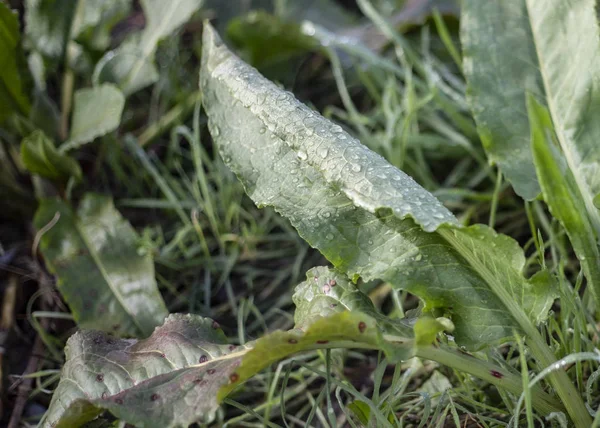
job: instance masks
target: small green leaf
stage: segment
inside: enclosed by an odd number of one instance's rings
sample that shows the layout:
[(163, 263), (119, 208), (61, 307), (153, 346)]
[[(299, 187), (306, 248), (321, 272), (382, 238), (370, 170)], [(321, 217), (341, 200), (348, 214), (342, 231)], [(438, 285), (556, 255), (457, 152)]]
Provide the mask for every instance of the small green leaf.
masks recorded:
[(564, 226), (575, 251), (580, 261), (585, 275), (590, 285), (590, 289), (597, 302), (600, 302), (600, 252), (592, 224), (586, 213), (585, 203), (578, 185), (561, 152), (557, 142), (552, 121), (548, 110), (536, 101), (531, 94), (528, 98), (528, 108), (530, 117), (532, 134), (532, 151), (536, 169), (545, 199), (554, 217), (558, 219)]
[(596, 208), (600, 209), (600, 193), (595, 196), (593, 201)]
[(0, 106), (0, 124), (9, 117), (12, 113), (17, 112), (27, 115), (30, 108), (28, 97), (24, 94), (19, 70), (17, 64), (17, 56), (19, 55), (20, 35), (18, 19), (16, 12), (11, 11), (4, 2), (0, 2)]
[(21, 158), (26, 168), (31, 172), (53, 181), (64, 183), (72, 176), (77, 180), (81, 180), (82, 176), (82, 171), (77, 161), (68, 155), (61, 153), (55, 148), (54, 144), (41, 130), (37, 130), (23, 140), (21, 144)]
[(154, 55), (159, 41), (170, 35), (179, 27), (189, 20), (193, 13), (201, 7), (203, 0), (174, 0), (170, 1), (156, 0), (142, 0), (141, 4), (146, 18), (146, 26), (142, 32), (133, 35), (115, 50), (107, 52), (97, 65), (94, 72), (95, 78), (104, 81), (112, 82), (118, 85), (125, 95), (129, 95), (155, 82), (158, 78), (158, 72), (154, 64)]
[(361, 424), (367, 426), (369, 422), (371, 409), (368, 404), (360, 400), (356, 400), (347, 405), (347, 408), (357, 417)]
[(114, 207), (111, 198), (87, 193), (80, 204), (77, 213), (64, 201), (56, 199), (42, 199), (33, 223), (38, 230), (51, 225), (41, 238), (40, 248), (50, 271), (58, 277), (58, 287), (69, 306), (80, 328), (91, 328), (128, 336), (147, 336), (156, 326), (161, 324), (167, 312), (154, 278), (154, 265), (150, 254), (139, 255), (139, 238), (132, 227)]
[(398, 339), (403, 338), (410, 341), (413, 337), (412, 320), (404, 320), (392, 319), (381, 314), (375, 307), (367, 295), (362, 292), (343, 274), (333, 271), (326, 267), (316, 267), (309, 270), (306, 275), (307, 280), (297, 285), (293, 296), (293, 300), (296, 308), (294, 318), (296, 328), (304, 328), (314, 322), (316, 318), (330, 316), (336, 313), (347, 311), (364, 313), (377, 321), (379, 328), (387, 333), (392, 334)]
[(66, 151), (80, 146), (117, 129), (120, 123), (121, 117), (125, 103), (125, 97), (118, 87), (112, 84), (104, 84), (97, 87), (86, 89), (81, 89), (76, 92), (74, 98), (74, 107), (70, 139), (60, 147), (61, 151)]

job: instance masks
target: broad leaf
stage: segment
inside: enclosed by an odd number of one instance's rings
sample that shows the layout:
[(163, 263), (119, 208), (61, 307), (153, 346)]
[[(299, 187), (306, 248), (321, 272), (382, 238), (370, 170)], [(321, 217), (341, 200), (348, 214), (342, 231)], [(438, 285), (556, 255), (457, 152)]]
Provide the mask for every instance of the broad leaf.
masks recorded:
[(24, 114), (28, 113), (30, 106), (27, 98), (23, 91), (21, 78), (17, 65), (17, 59), (19, 50), (20, 36), (18, 17), (16, 12), (11, 11), (5, 3), (0, 2), (0, 106), (0, 124), (9, 117), (12, 113), (17, 112)]
[(74, 98), (74, 107), (70, 138), (65, 144), (60, 147), (61, 151), (67, 151), (89, 142), (118, 128), (125, 103), (125, 98), (122, 92), (114, 84), (105, 84), (92, 88), (81, 89), (76, 92)]
[(97, 65), (94, 74), (103, 81), (115, 82), (127, 96), (153, 83), (158, 79), (158, 72), (154, 64), (154, 55), (159, 41), (168, 36), (188, 20), (202, 5), (203, 0), (174, 0), (170, 1), (156, 0), (141, 0), (142, 5), (146, 19), (146, 25), (143, 31), (132, 36), (114, 51), (107, 52)]
[(532, 151), (537, 172), (545, 199), (549, 206), (554, 217), (560, 221), (567, 231), (571, 242), (579, 259), (585, 275), (591, 285), (590, 289), (597, 301), (600, 301), (600, 252), (594, 231), (586, 215), (585, 203), (573, 175), (563, 157), (556, 141), (556, 136), (548, 110), (537, 102), (533, 97), (529, 96), (528, 105), (532, 131)]
[(600, 191), (600, 125), (597, 118), (600, 107), (600, 37), (594, 0), (578, 0), (574, 2), (533, 0), (519, 0), (508, 2), (500, 0), (484, 1), (468, 0), (463, 10), (462, 36), (465, 47), (465, 71), (469, 80), (472, 103), (485, 145), (521, 195), (527, 198), (534, 198), (538, 184), (530, 178), (533, 170), (531, 150), (527, 148), (530, 135), (525, 106), (525, 90), (531, 92), (548, 107), (562, 155), (579, 192), (597, 240), (600, 235), (600, 212), (594, 207), (593, 199)]
[(105, 409), (117, 417), (133, 425), (156, 428), (187, 426), (197, 421), (207, 421), (212, 418), (220, 400), (235, 387), (272, 363), (289, 355), (308, 350), (337, 346), (377, 348), (380, 339), (375, 321), (363, 314), (345, 312), (317, 320), (305, 331), (295, 330), (287, 332), (277, 331), (244, 346), (228, 345), (225, 336), (214, 321), (194, 315), (170, 315), (162, 327), (157, 328), (149, 338), (144, 340), (120, 340), (96, 331), (78, 332), (68, 340), (66, 351), (66, 362), (62, 371), (61, 379), (41, 426), (73, 427), (92, 419)]
[(200, 419), (209, 419), (217, 408), (216, 393), (221, 386), (228, 381), (229, 375), (240, 360), (241, 354), (229, 346), (225, 336), (216, 323), (209, 319), (191, 315), (170, 315), (162, 326), (156, 329), (148, 339), (138, 341), (118, 339), (97, 331), (80, 331), (70, 338), (65, 349), (66, 361), (61, 374), (61, 379), (41, 426), (73, 427), (79, 425), (95, 417), (105, 409), (122, 419), (138, 426), (186, 426)]
[[(368, 280), (379, 278), (419, 296), (426, 302), (426, 310), (437, 315), (449, 315), (456, 327), (455, 337), (460, 344), (474, 348), (511, 337), (518, 324), (489, 287), (493, 285), (505, 288), (516, 302), (537, 301), (536, 310), (547, 308), (554, 295), (543, 288), (530, 286), (514, 265), (502, 266), (509, 271), (517, 270), (511, 277), (517, 282), (509, 285), (497, 280), (490, 285), (488, 281), (494, 267), (484, 262), (474, 267), (439, 234), (431, 233), (445, 224), (447, 229), (457, 221), (437, 200), (409, 177), (363, 146), (340, 127), (329, 122), (265, 79), (226, 49), (210, 27), (206, 26), (204, 31), (201, 82), (211, 132), (225, 161), (239, 177), (251, 198), (260, 206), (272, 206), (290, 221), (304, 239), (317, 248), (342, 272)], [(491, 255), (503, 264), (507, 263), (499, 249), (481, 251), (476, 247), (468, 250), (474, 260)], [(525, 309), (531, 321), (542, 319), (546, 314)]]
[(463, 70), (468, 81), (467, 93), (482, 142), (490, 161), (498, 164), (504, 175), (512, 184), (516, 193), (525, 199), (531, 200), (539, 194), (540, 188), (537, 181), (531, 153), (529, 149), (529, 126), (524, 94), (526, 90), (539, 94), (543, 94), (543, 85), (541, 77), (536, 68), (536, 56), (535, 47), (530, 43), (532, 36), (524, 0), (511, 1), (497, 0), (482, 1), (478, 0), (464, 0), (461, 19), (461, 38), (463, 50)]
[(108, 197), (88, 193), (81, 202), (76, 213), (66, 202), (56, 199), (42, 199), (33, 223), (38, 230), (51, 225), (41, 238), (40, 248), (49, 270), (58, 277), (57, 286), (68, 304), (79, 326), (83, 328), (91, 328), (128, 336), (144, 336), (150, 334), (155, 327), (161, 324), (167, 312), (155, 282), (153, 261), (149, 253), (141, 254), (138, 250), (139, 238), (132, 227), (114, 207), (112, 200)]
[(79, 42), (96, 50), (103, 51), (109, 47), (111, 38), (110, 33), (113, 26), (119, 21), (127, 16), (131, 8), (131, 0), (95, 0), (94, 2), (86, 1), (80, 2), (72, 26), (72, 32), (71, 37)]
[(29, 44), (37, 51), (48, 57), (57, 60), (61, 58), (63, 54), (70, 35), (72, 19), (78, 2), (71, 0), (25, 0), (25, 33)]
[(77, 180), (81, 180), (82, 176), (82, 171), (77, 161), (73, 158), (65, 154), (59, 152), (55, 147), (53, 143), (42, 131), (37, 130), (23, 140), (21, 144), (21, 158), (26, 168), (31, 172), (53, 181), (64, 183), (72, 176)]

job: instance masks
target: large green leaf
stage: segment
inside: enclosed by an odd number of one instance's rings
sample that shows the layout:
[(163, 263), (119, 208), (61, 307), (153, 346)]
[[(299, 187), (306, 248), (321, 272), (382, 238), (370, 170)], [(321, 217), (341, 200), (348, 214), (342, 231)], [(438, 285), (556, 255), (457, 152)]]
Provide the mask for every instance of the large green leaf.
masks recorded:
[(64, 183), (72, 176), (77, 180), (81, 180), (82, 176), (82, 171), (77, 161), (71, 157), (58, 151), (55, 147), (53, 142), (40, 130), (36, 130), (22, 141), (21, 146), (21, 158), (26, 168), (31, 172), (51, 180)]
[(96, 138), (113, 131), (118, 128), (125, 103), (125, 97), (118, 87), (112, 84), (103, 84), (93, 88), (79, 89), (74, 96), (74, 109), (70, 137), (68, 141), (61, 146), (61, 151), (69, 150), (92, 141)]
[(115, 82), (127, 96), (155, 82), (158, 78), (158, 72), (154, 64), (154, 55), (159, 41), (173, 33), (176, 29), (189, 20), (192, 14), (199, 9), (204, 0), (174, 0), (170, 1), (156, 0), (142, 0), (141, 2), (146, 19), (146, 25), (143, 31), (132, 36), (115, 50), (106, 53), (97, 65), (94, 74), (103, 81)]
[(23, 92), (21, 77), (17, 65), (17, 58), (19, 50), (20, 37), (18, 17), (16, 12), (11, 11), (7, 5), (0, 1), (0, 106), (0, 124), (14, 112), (20, 112), (23, 114), (28, 114), (30, 106), (27, 98)]
[(48, 226), (41, 239), (40, 248), (49, 270), (57, 276), (59, 290), (69, 305), (79, 327), (97, 329), (120, 335), (143, 336), (150, 334), (155, 327), (161, 324), (167, 312), (155, 282), (153, 262), (150, 253), (139, 253), (139, 238), (132, 227), (114, 207), (112, 200), (108, 197), (88, 193), (81, 202), (76, 213), (65, 201), (57, 199), (42, 199), (34, 220), (35, 227), (39, 230)]
[(597, 240), (600, 235), (600, 212), (593, 204), (594, 198), (600, 191), (600, 123), (597, 119), (600, 108), (600, 37), (594, 0), (577, 0), (566, 2), (559, 0), (516, 0), (508, 2), (500, 0), (485, 1), (467, 0), (463, 9), (462, 36), (465, 49), (465, 71), (469, 80), (471, 100), (485, 145), (520, 194), (528, 199), (536, 196), (538, 184), (532, 178), (533, 168), (532, 156), (527, 144), (530, 135), (525, 102), (525, 90), (530, 91), (548, 107), (561, 151), (556, 154), (563, 157), (577, 187)]
[(344, 312), (316, 320), (307, 330), (277, 331), (244, 346), (229, 345), (218, 324), (209, 319), (194, 315), (170, 315), (162, 327), (157, 328), (149, 338), (144, 340), (121, 340), (96, 331), (80, 331), (70, 338), (65, 351), (67, 360), (62, 371), (61, 379), (41, 426), (74, 427), (94, 418), (105, 409), (117, 417), (136, 426), (161, 428), (187, 426), (194, 422), (210, 420), (218, 407), (218, 402), (235, 387), (272, 363), (289, 355), (308, 350), (338, 346), (377, 348), (381, 337), (375, 322), (365, 314)]
[[(446, 239), (433, 231), (445, 224), (445, 230), (456, 223), (455, 217), (431, 195), (409, 177), (363, 146), (340, 127), (331, 123), (258, 74), (256, 70), (241, 61), (224, 46), (210, 27), (205, 26), (201, 84), (211, 132), (225, 161), (239, 177), (251, 198), (260, 206), (272, 206), (291, 221), (302, 237), (319, 250), (342, 272), (368, 280), (378, 278), (418, 295), (426, 302), (426, 310), (439, 315), (449, 315), (456, 327), (455, 338), (461, 344), (474, 349), (510, 337), (523, 320), (517, 322), (491, 289), (492, 285), (505, 289), (508, 295), (534, 323), (544, 318), (546, 309), (554, 297), (547, 287), (535, 287), (523, 278), (520, 266), (502, 253), (506, 246), (522, 253), (518, 246), (505, 243), (511, 238), (494, 236), (481, 228), (455, 231), (470, 240), (471, 234), (484, 233), (489, 240), (468, 248), (468, 254), (474, 260), (491, 256), (511, 275), (509, 284), (494, 275), (497, 267), (484, 262), (473, 266)], [(481, 252), (479, 246), (494, 246)]]
[(524, 0), (511, 1), (497, 0), (482, 1), (478, 0), (464, 0), (461, 19), (461, 38), (463, 50), (463, 69), (468, 81), (467, 95), (470, 102), (482, 142), (490, 160), (498, 164), (504, 175), (512, 184), (517, 194), (528, 200), (535, 198), (540, 191), (533, 165), (532, 155), (529, 149), (529, 126), (524, 94), (526, 90), (539, 94), (543, 93), (543, 85), (541, 77), (536, 67), (536, 55)]
[(528, 100), (528, 105), (532, 131), (532, 150), (537, 172), (545, 199), (550, 207), (552, 214), (565, 226), (572, 244), (578, 256), (585, 275), (591, 285), (590, 289), (597, 301), (600, 301), (600, 252), (594, 231), (586, 216), (585, 203), (572, 173), (560, 152), (549, 111), (530, 96)]

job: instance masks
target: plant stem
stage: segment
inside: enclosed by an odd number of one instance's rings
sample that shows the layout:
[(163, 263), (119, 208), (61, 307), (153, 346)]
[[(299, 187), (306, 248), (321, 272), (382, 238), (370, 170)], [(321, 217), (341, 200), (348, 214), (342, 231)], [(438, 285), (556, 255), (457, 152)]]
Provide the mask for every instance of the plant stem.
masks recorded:
[[(522, 393), (522, 381), (520, 376), (499, 367), (491, 363), (476, 358), (470, 355), (439, 347), (430, 346), (419, 348), (416, 353), (417, 356), (423, 358), (435, 361), (452, 368), (472, 375), (488, 382), (500, 388), (502, 388), (518, 396)], [(533, 387), (532, 392), (532, 403), (536, 410), (545, 415), (559, 411), (563, 411), (561, 404), (555, 399), (540, 388)]]
[(143, 147), (167, 130), (172, 128), (173, 124), (185, 118), (186, 115), (189, 114), (197, 102), (201, 101), (202, 97), (200, 91), (195, 91), (189, 95), (183, 102), (179, 103), (166, 113), (161, 118), (146, 129), (138, 138), (138, 144)]
[[(532, 322), (502, 283), (505, 279), (500, 279), (459, 239), (453, 234), (454, 230), (447, 228), (440, 228), (437, 232), (454, 248), (458, 251), (485, 281), (500, 300), (526, 335), (528, 344), (539, 365), (544, 368), (548, 367), (557, 362), (555, 357)], [(586, 428), (591, 425), (592, 421), (581, 397), (566, 373), (562, 371), (555, 371), (549, 375), (550, 382), (556, 391), (576, 427), (581, 428)]]
[(65, 65), (65, 70), (62, 83), (61, 94), (61, 112), (59, 132), (60, 138), (64, 141), (68, 138), (69, 130), (69, 120), (72, 104), (72, 98), (74, 83), (74, 74), (67, 62)]

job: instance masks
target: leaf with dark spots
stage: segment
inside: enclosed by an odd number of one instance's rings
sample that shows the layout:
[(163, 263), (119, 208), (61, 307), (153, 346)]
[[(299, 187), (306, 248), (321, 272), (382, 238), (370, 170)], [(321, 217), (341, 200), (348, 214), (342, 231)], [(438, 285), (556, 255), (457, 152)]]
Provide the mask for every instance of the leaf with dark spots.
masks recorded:
[[(221, 330), (213, 328), (213, 320), (194, 315), (170, 315), (162, 326), (157, 328), (149, 338), (142, 340), (114, 338), (98, 331), (80, 331), (69, 339), (65, 351), (67, 360), (63, 368), (60, 381), (41, 426), (73, 427), (89, 421), (106, 409), (116, 417), (137, 426), (162, 427), (186, 426), (195, 422), (210, 421), (223, 398), (236, 387), (276, 361), (295, 353), (329, 347), (350, 347), (374, 349), (384, 349), (383, 332), (369, 314), (342, 312), (318, 319), (304, 330), (276, 331), (254, 342), (232, 348)], [(404, 350), (404, 356), (413, 356), (413, 346), (411, 341), (394, 347)]]

